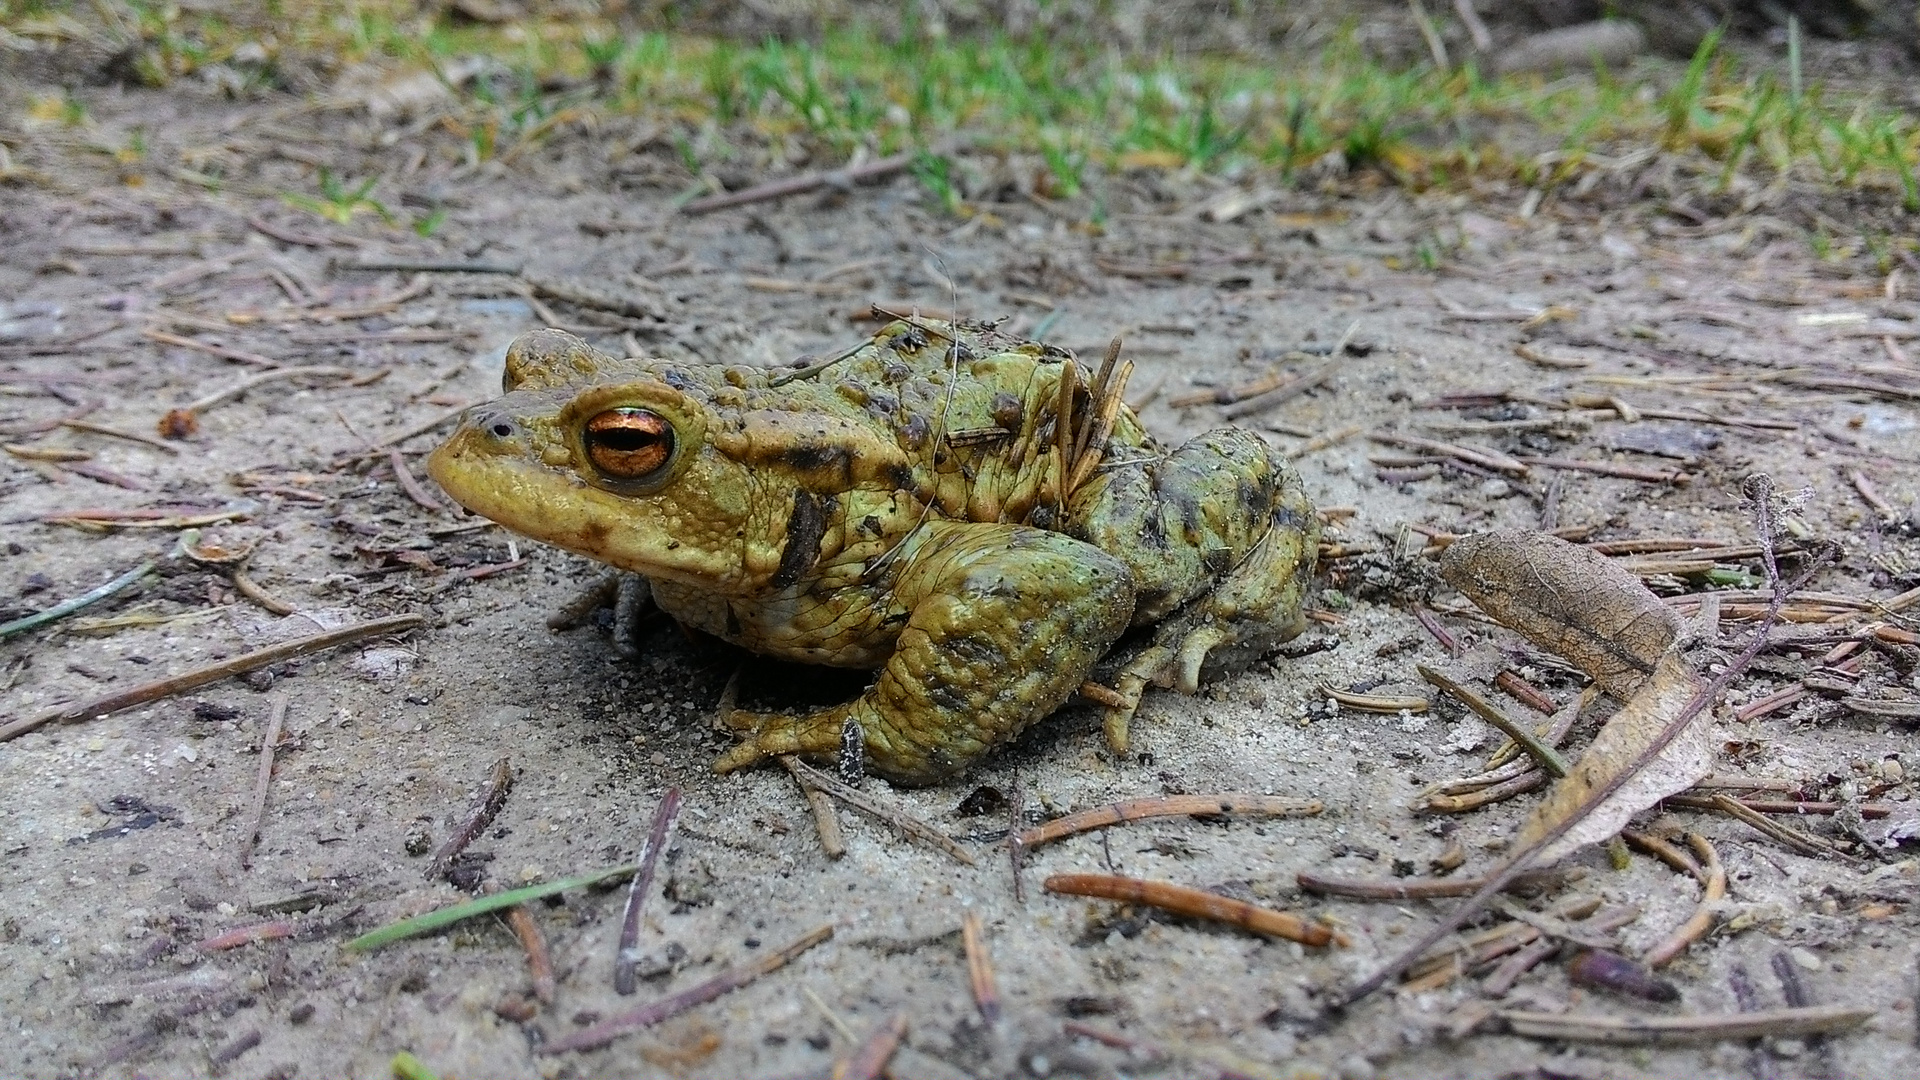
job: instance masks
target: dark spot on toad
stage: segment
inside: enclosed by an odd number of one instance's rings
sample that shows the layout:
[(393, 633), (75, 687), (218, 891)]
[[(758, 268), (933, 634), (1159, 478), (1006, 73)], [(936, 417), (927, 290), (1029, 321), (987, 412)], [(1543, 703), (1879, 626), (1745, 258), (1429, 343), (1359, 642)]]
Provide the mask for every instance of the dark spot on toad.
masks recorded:
[(796, 584), (806, 572), (811, 570), (819, 558), (821, 541), (825, 534), (828, 520), (838, 501), (832, 496), (817, 496), (804, 490), (795, 490), (792, 510), (786, 528), (786, 541), (779, 564), (769, 583), (775, 587), (782, 588)]

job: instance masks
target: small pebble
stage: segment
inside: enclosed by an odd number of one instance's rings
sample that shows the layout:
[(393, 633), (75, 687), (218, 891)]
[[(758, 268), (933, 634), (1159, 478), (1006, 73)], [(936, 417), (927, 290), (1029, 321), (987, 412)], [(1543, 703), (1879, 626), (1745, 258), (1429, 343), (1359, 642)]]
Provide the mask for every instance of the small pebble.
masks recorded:
[(1789, 950), (1788, 954), (1795, 964), (1806, 971), (1815, 972), (1822, 970), (1825, 966), (1823, 961), (1818, 955), (1803, 947), (1794, 947)]
[(1894, 758), (1886, 758), (1879, 763), (1879, 772), (1882, 779), (1890, 783), (1901, 783), (1904, 778), (1904, 771), (1901, 762)]
[(417, 819), (409, 825), (403, 844), (404, 850), (408, 855), (417, 857), (427, 854), (432, 848), (431, 829), (429, 821)]
[(1370, 1060), (1363, 1055), (1353, 1054), (1342, 1059), (1337, 1066), (1337, 1076), (1342, 1080), (1372, 1080), (1379, 1075)]

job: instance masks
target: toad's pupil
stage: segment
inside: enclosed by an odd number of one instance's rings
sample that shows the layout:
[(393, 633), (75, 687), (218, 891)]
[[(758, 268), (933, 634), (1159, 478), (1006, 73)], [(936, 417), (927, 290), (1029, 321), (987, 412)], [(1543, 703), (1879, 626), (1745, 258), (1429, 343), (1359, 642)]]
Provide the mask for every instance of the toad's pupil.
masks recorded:
[(657, 442), (660, 436), (655, 432), (622, 428), (615, 428), (596, 432), (596, 441), (601, 445), (617, 451), (628, 452), (634, 451)]
[(635, 479), (648, 475), (666, 464), (672, 453), (673, 437), (671, 425), (661, 416), (648, 410), (635, 408), (619, 408), (605, 411), (593, 417), (586, 426), (585, 439), (590, 458), (601, 472), (616, 479)]

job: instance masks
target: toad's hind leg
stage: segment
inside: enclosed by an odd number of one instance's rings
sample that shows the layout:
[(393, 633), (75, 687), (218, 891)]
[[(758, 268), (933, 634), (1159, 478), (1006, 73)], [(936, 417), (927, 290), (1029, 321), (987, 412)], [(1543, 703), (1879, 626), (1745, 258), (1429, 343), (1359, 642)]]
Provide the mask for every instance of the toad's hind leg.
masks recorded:
[(836, 754), (848, 719), (861, 726), (869, 768), (886, 779), (913, 784), (933, 783), (953, 773), (1061, 706), (1126, 627), (1134, 592), (1127, 567), (1110, 555), (1064, 535), (1023, 526), (933, 522), (917, 530), (897, 563), (892, 595), (907, 616), (895, 648), (872, 687), (852, 703), (797, 716), (734, 713), (727, 723), (748, 738), (715, 763), (723, 773), (775, 754)]
[(1204, 668), (1246, 663), (1303, 628), (1301, 611), (1311, 585), (1320, 526), (1296, 473), (1252, 433), (1224, 427), (1195, 438), (1166, 457), (1138, 464), (1119, 463), (1075, 496), (1069, 531), (1125, 560), (1134, 576), (1138, 598), (1132, 626), (1155, 626), (1148, 645), (1126, 662), (1114, 679), (1118, 700), (1106, 706), (1106, 735), (1116, 753), (1127, 750), (1130, 721), (1147, 684), (1195, 693)]

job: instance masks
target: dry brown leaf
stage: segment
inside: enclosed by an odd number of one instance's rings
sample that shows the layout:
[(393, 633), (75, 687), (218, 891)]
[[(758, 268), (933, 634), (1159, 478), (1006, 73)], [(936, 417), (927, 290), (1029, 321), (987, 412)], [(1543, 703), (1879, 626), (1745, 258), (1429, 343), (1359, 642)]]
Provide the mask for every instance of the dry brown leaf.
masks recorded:
[[(1557, 781), (1523, 828), (1517, 843), (1522, 848), (1545, 835), (1582, 808), (1594, 793), (1639, 763), (1648, 749), (1702, 688), (1701, 682), (1675, 650), (1662, 656), (1651, 678), (1605, 724), (1566, 778)], [(1621, 785), (1533, 859), (1535, 865), (1548, 865), (1588, 844), (1603, 842), (1616, 834), (1637, 813), (1671, 794), (1683, 791), (1711, 772), (1712, 763), (1705, 709), (1697, 719), (1684, 727), (1661, 752), (1629, 775)]]
[(1660, 662), (1679, 634), (1679, 618), (1630, 572), (1596, 552), (1548, 534), (1503, 530), (1460, 538), (1448, 547), (1441, 561), (1441, 576), (1498, 622), (1580, 667), (1605, 691), (1621, 701), (1631, 698)]
[(1537, 854), (1535, 864), (1548, 864), (1581, 847), (1613, 836), (1635, 813), (1687, 787), (1712, 770), (1705, 726), (1696, 716), (1656, 754), (1648, 754), (1704, 687), (1675, 648), (1680, 620), (1630, 572), (1601, 555), (1548, 534), (1499, 531), (1462, 538), (1447, 548), (1441, 574), (1498, 622), (1577, 665), (1603, 689), (1626, 703), (1605, 724), (1570, 774), (1556, 783), (1523, 829), (1517, 846), (1525, 848), (1577, 817), (1579, 821)]

